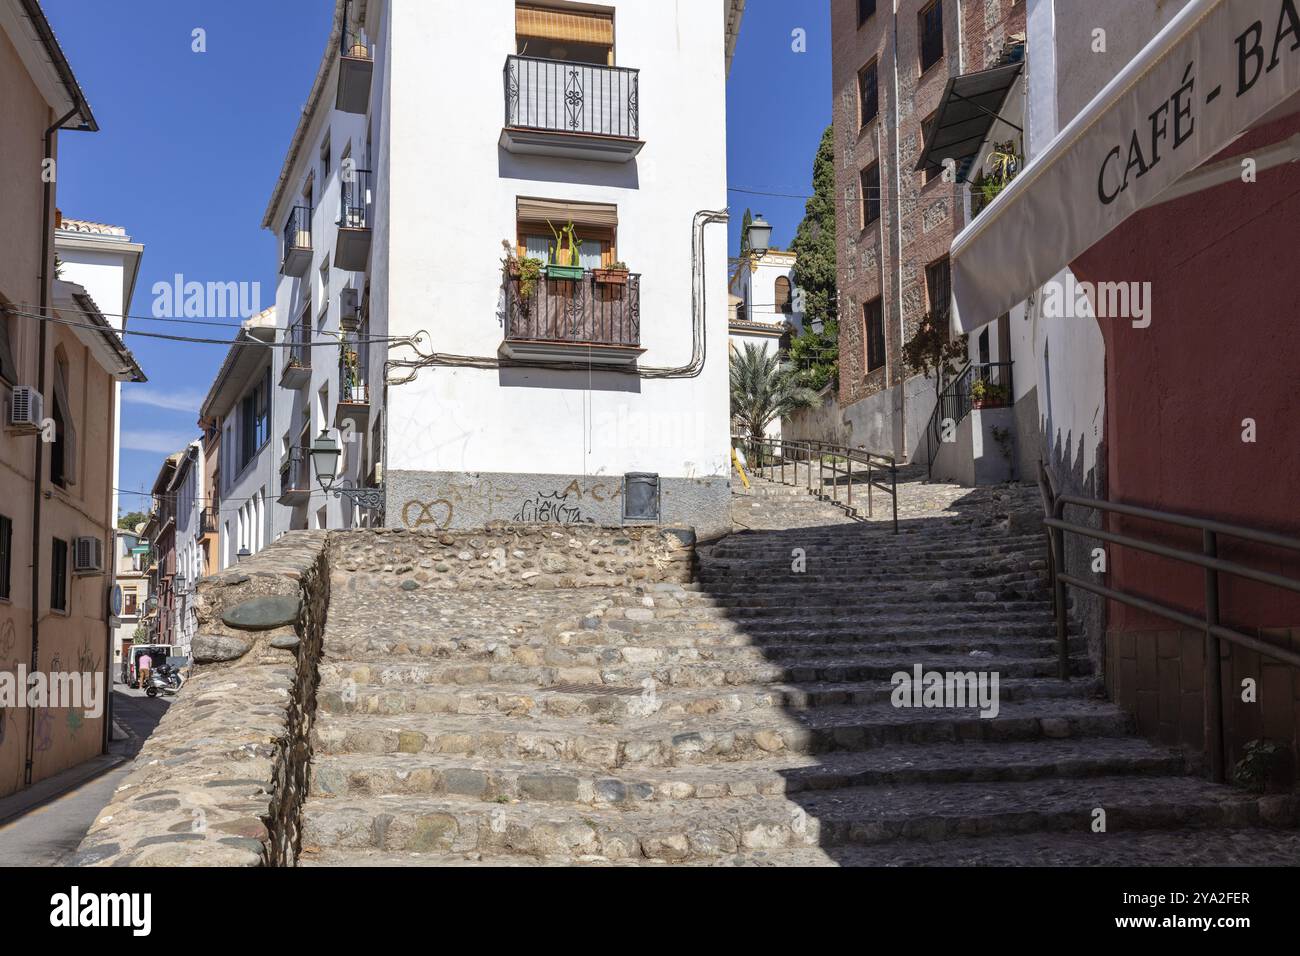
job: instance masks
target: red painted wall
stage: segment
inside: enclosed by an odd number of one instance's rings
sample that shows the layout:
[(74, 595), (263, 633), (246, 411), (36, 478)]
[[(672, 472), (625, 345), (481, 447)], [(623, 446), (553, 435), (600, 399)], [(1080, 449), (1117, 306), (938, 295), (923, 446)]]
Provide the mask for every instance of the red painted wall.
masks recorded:
[[(1136, 330), (1128, 320), (1101, 320), (1106, 350), (1106, 422), (1110, 500), (1230, 521), (1300, 537), (1300, 162), (1261, 172), (1253, 185), (1236, 181), (1146, 210), (1131, 218), (1072, 265), (1078, 279), (1090, 281), (1151, 281), (1152, 325)], [(1199, 614), (1205, 600), (1203, 571), (1160, 558), (1111, 547), (1110, 584), (1172, 602)], [(1300, 626), (1300, 596), (1226, 577), (1221, 582), (1223, 621), (1272, 626)], [(1212, 161), (1246, 155), (1300, 131), (1300, 114), (1252, 131)], [(1248, 557), (1255, 566), (1300, 579), (1300, 556), (1224, 542), (1221, 557)], [(1172, 625), (1126, 607), (1111, 605), (1109, 629), (1125, 631)], [(1200, 550), (1200, 532), (1164, 535), (1165, 541)], [(1243, 420), (1256, 420), (1257, 442), (1242, 443)]]

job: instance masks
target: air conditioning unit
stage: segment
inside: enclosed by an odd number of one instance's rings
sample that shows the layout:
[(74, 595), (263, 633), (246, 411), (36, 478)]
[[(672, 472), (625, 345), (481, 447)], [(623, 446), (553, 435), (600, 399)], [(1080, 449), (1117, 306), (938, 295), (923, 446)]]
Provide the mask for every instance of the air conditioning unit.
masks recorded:
[(75, 539), (74, 556), (74, 572), (78, 574), (102, 574), (104, 570), (104, 550), (102, 541), (99, 537), (82, 536)]
[(10, 428), (29, 433), (40, 432), (44, 419), (43, 397), (38, 390), (30, 386), (17, 386), (12, 389), (8, 424)]

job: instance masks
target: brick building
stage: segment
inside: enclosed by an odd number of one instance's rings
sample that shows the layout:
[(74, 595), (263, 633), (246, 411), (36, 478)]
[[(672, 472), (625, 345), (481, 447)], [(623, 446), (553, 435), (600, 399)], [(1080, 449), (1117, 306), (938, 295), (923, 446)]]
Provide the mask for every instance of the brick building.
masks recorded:
[(836, 160), (838, 263), (840, 299), (840, 391), (825, 437), (912, 459), (925, 445), (925, 429), (936, 402), (933, 380), (911, 375), (902, 363), (902, 347), (934, 300), (948, 301), (947, 253), (953, 239), (968, 219), (964, 185), (945, 180), (939, 167), (917, 172), (916, 165), (925, 143), (924, 127), (939, 107), (952, 78), (993, 67), (1003, 61), (1025, 30), (1025, 0), (899, 0), (896, 11), (879, 0), (832, 0), (833, 71)]

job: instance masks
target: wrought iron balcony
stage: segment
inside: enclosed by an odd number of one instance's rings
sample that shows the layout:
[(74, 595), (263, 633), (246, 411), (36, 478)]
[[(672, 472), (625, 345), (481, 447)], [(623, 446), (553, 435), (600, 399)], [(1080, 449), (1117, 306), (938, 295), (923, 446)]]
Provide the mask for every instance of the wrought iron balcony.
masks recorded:
[(548, 361), (575, 361), (623, 365), (635, 363), (644, 350), (640, 348), (640, 275), (622, 273), (618, 282), (602, 281), (596, 272), (587, 270), (581, 279), (538, 278), (527, 296), (521, 289), (522, 280), (516, 276), (508, 277), (506, 285), (507, 306), (504, 351), (513, 358)]
[(509, 56), (504, 71), (505, 103), (505, 124), (500, 145), (511, 153), (544, 155), (622, 163), (631, 160), (642, 148), (639, 125), (639, 70), (521, 56)]
[(371, 245), (373, 208), (372, 174), (370, 170), (350, 169), (343, 172), (341, 186), (341, 207), (335, 254), (335, 267), (350, 271), (362, 271), (368, 267), (370, 249)]
[(312, 209), (308, 206), (296, 206), (291, 209), (284, 230), (283, 245), (282, 274), (289, 276), (302, 277), (310, 265), (312, 257)]
[(200, 534), (204, 535), (217, 533), (219, 524), (219, 514), (217, 508), (206, 508), (201, 510), (200, 515)]
[(289, 450), (287, 457), (281, 465), (279, 503), (289, 505), (301, 504), (307, 501), (311, 494), (310, 456), (309, 449), (301, 446), (295, 446)]
[(336, 427), (343, 428), (350, 422), (354, 429), (363, 430), (369, 417), (370, 405), (369, 386), (364, 380), (365, 370), (362, 365), (361, 357), (357, 351), (345, 345), (341, 350), (339, 374), (339, 398), (336, 408), (335, 421)]
[(341, 38), (338, 85), (336, 95), (336, 108), (344, 113), (365, 114), (369, 106), (373, 68), (373, 59), (367, 39), (362, 31), (344, 29)]
[(311, 356), (311, 328), (309, 316), (305, 315), (291, 326), (287, 332), (289, 347), (286, 351), (285, 362), (281, 375), (281, 385), (288, 388), (298, 388), (310, 383), (312, 363)]

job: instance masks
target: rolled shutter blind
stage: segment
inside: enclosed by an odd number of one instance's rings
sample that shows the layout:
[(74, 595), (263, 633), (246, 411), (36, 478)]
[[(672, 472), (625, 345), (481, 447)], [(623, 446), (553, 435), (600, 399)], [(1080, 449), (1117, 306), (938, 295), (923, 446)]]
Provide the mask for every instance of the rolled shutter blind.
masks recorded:
[(618, 222), (616, 206), (611, 204), (579, 203), (519, 198), (517, 202), (517, 214), (519, 222), (539, 222), (550, 221), (558, 227), (571, 221), (577, 225), (616, 227)]
[(516, 30), (519, 37), (533, 38), (557, 41), (609, 45), (613, 43), (613, 15), (579, 12), (561, 11), (545, 8), (521, 5), (516, 8)]

